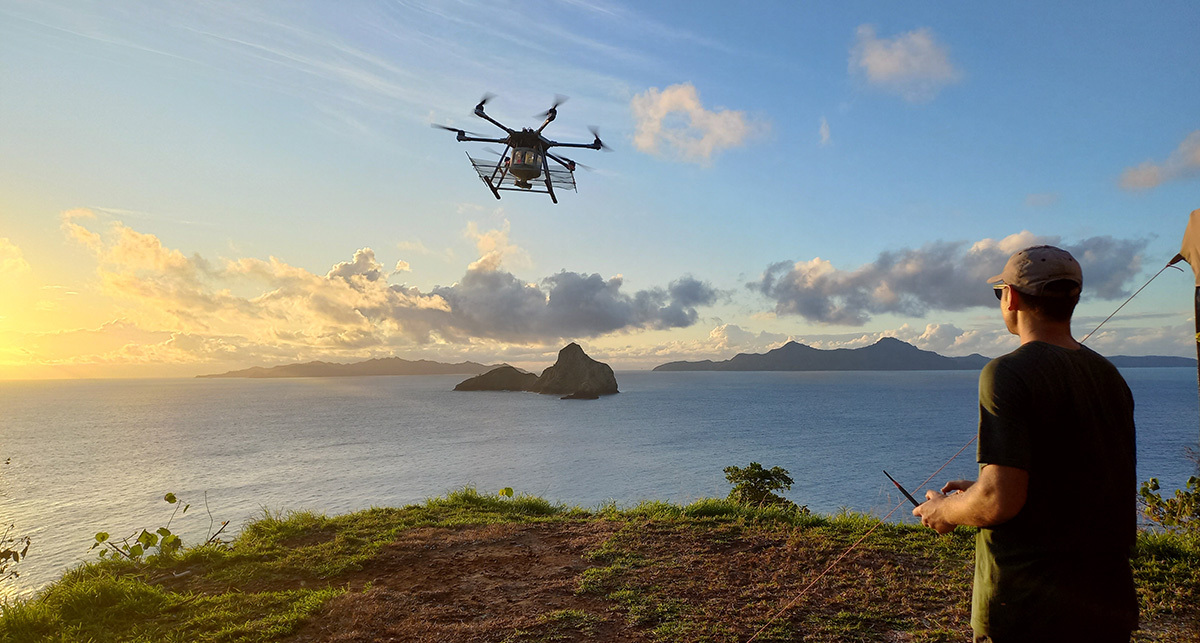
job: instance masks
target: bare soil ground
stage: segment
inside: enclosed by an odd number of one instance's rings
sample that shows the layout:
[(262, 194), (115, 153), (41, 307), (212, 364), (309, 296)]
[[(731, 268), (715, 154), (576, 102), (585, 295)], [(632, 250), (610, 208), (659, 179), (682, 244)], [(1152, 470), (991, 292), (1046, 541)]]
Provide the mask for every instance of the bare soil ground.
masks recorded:
[[(784, 610), (848, 545), (818, 531), (757, 530), (740, 527), (697, 529), (670, 522), (631, 523), (590, 521), (410, 529), (362, 570), (328, 582), (350, 590), (328, 604), (288, 641), (295, 642), (463, 642), (532, 643), (544, 641), (750, 641), (838, 641), (920, 642), (969, 640), (970, 560), (939, 559), (900, 548), (855, 551), (790, 607)], [(1189, 614), (1145, 622), (1135, 641), (1200, 641), (1200, 606)]]

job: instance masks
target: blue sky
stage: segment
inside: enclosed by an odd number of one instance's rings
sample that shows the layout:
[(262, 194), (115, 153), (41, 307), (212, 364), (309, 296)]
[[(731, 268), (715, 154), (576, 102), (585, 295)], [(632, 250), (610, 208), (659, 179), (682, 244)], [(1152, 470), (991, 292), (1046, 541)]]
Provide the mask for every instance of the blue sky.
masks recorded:
[[(184, 375), (310, 359), (346, 361), (387, 355), (545, 367), (568, 340), (617, 368), (646, 368), (675, 359), (722, 359), (796, 340), (820, 347), (862, 346), (889, 335), (944, 354), (999, 354), (1012, 348), (983, 279), (999, 272), (1008, 251), (1046, 240), (1078, 253), (1088, 280), (1074, 331), (1082, 337), (1176, 253), (1189, 211), (1200, 207), (1199, 6), (1183, 2), (996, 3), (980, 5), (870, 3), (546, 2), (0, 2), (0, 378)], [(497, 131), (470, 111), (490, 91), (489, 113), (511, 127), (535, 126), (557, 93), (568, 96), (547, 136), (586, 142), (594, 125), (613, 152), (576, 151), (578, 188), (551, 204), (546, 195), (507, 193), (498, 202), (474, 174), (464, 152), (483, 156), (486, 145), (459, 143), (432, 122), (488, 134)], [(1168, 270), (1088, 344), (1108, 354), (1192, 354), (1192, 275)]]

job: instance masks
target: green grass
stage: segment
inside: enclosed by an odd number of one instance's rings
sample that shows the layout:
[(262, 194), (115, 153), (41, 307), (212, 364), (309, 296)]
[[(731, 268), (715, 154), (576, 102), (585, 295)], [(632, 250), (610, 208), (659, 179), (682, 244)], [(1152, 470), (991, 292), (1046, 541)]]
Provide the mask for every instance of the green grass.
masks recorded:
[[(75, 568), (32, 598), (0, 604), (0, 642), (51, 641), (272, 641), (289, 636), (331, 599), (349, 590), (342, 577), (361, 569), (409, 528), (596, 520), (617, 524), (615, 532), (586, 553), (591, 567), (578, 574), (576, 592), (608, 603), (612, 612), (658, 641), (739, 641), (731, 613), (754, 630), (766, 626), (758, 641), (878, 641), (888, 632), (906, 632), (910, 641), (927, 642), (959, 640), (969, 596), (975, 530), (960, 529), (943, 538), (920, 526), (883, 524), (872, 516), (845, 512), (822, 517), (777, 507), (753, 508), (714, 498), (680, 506), (650, 501), (622, 510), (611, 504), (592, 511), (555, 504), (534, 496), (498, 497), (467, 488), (403, 508), (374, 508), (333, 518), (308, 512), (265, 513), (245, 527), (231, 544), (186, 549), (172, 556), (152, 556), (143, 561), (101, 560)], [(1168, 614), (1195, 618), (1200, 598), (1200, 538), (1144, 533), (1139, 536), (1134, 566), (1144, 621)], [(503, 634), (507, 643), (592, 639), (604, 615), (566, 608), (540, 616), (534, 625)], [(768, 619), (808, 581), (800, 570), (820, 570), (870, 530), (871, 534), (819, 589), (819, 595), (779, 620)], [(749, 580), (727, 575), (752, 573), (735, 564), (740, 557), (770, 555), (771, 573)], [(727, 603), (713, 604), (714, 591)], [(740, 593), (721, 594), (735, 585)]]

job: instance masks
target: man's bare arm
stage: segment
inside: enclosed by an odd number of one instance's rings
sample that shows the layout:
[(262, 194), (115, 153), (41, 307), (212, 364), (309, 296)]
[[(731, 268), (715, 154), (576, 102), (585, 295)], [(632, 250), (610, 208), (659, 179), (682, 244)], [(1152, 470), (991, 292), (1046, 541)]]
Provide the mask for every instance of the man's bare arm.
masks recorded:
[(929, 489), (926, 494), (927, 501), (913, 510), (913, 515), (920, 517), (923, 524), (932, 528), (940, 534), (948, 533), (957, 525), (989, 527), (1004, 523), (1016, 515), (1024, 505), (1028, 486), (1028, 472), (1018, 468), (989, 464), (982, 467), (979, 480), (973, 484), (964, 484), (961, 480), (947, 485), (948, 490), (963, 489), (960, 493), (947, 495)]

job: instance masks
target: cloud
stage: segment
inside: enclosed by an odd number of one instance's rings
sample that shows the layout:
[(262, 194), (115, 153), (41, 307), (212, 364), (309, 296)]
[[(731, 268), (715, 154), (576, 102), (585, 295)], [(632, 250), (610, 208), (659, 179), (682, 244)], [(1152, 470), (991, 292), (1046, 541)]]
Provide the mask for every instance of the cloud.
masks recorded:
[(11, 242), (8, 238), (0, 237), (0, 276), (10, 276), (27, 272), (30, 270), (30, 266), (24, 257), (23, 253), (19, 247)]
[(703, 282), (687, 277), (671, 282), (666, 289), (656, 288), (628, 294), (622, 292), (623, 280), (619, 277), (604, 279), (600, 275), (563, 271), (534, 283), (523, 282), (507, 271), (474, 268), (469, 270), (461, 282), (447, 288), (435, 288), (433, 292), (447, 301), (450, 307), (446, 328), (469, 336), (517, 342), (544, 341), (553, 338), (595, 337), (613, 332), (646, 329), (664, 329), (690, 326), (699, 319), (696, 307), (715, 303), (720, 293)]
[(484, 231), (480, 231), (476, 223), (470, 222), (465, 232), (466, 236), (474, 241), (480, 256), (478, 260), (468, 266), (468, 270), (496, 270), (503, 264), (518, 268), (524, 268), (532, 265), (532, 260), (526, 251), (510, 242), (508, 236), (511, 228), (509, 220), (505, 220), (502, 228)]
[(1127, 190), (1135, 191), (1151, 189), (1169, 181), (1189, 178), (1200, 175), (1200, 130), (1191, 132), (1171, 155), (1161, 163), (1147, 161), (1136, 167), (1125, 169), (1119, 180), (1120, 186)]
[[(466, 232), (477, 244), (481, 257), (470, 264), (460, 282), (425, 290), (387, 282), (390, 274), (371, 248), (359, 248), (350, 260), (336, 263), (323, 275), (275, 259), (231, 258), (214, 262), (165, 247), (158, 238), (114, 222), (95, 232), (82, 223), (87, 217), (77, 214), (67, 217), (66, 233), (86, 246), (97, 258), (96, 277), (100, 292), (120, 304), (123, 317), (120, 335), (108, 330), (104, 337), (127, 337), (127, 326), (149, 334), (100, 349), (73, 351), (72, 355), (90, 355), (91, 363), (128, 357), (129, 363), (169, 359), (179, 351), (192, 351), (194, 359), (175, 359), (178, 363), (253, 357), (328, 359), (343, 356), (356, 358), (441, 347), (452, 353), (481, 345), (495, 349), (508, 342), (542, 346), (607, 334), (690, 326), (699, 319), (698, 308), (714, 303), (723, 295), (702, 281), (686, 275), (664, 286), (627, 293), (620, 278), (565, 271), (531, 282), (517, 278), (505, 265), (513, 258), (527, 262), (528, 255), (508, 240), (508, 227), (484, 231), (473, 225)], [(44, 347), (36, 351), (44, 360), (59, 353)]]
[(890, 313), (918, 318), (933, 310), (956, 311), (978, 306), (993, 306), (994, 299), (986, 287), (986, 280), (1000, 271), (1011, 253), (1021, 248), (1042, 243), (1058, 245), (1073, 253), (1085, 270), (1085, 295), (1111, 299), (1126, 295), (1128, 286), (1138, 273), (1146, 241), (1095, 237), (1072, 244), (1062, 244), (1057, 237), (1039, 237), (1025, 231), (998, 241), (987, 239), (975, 243), (935, 241), (920, 248), (882, 252), (874, 262), (852, 270), (840, 270), (819, 257), (805, 262), (782, 262), (770, 265), (756, 281), (748, 283), (747, 287), (774, 300), (776, 315), (797, 315), (818, 323), (859, 326), (868, 322), (872, 315)]
[(936, 41), (931, 30), (924, 28), (901, 34), (889, 39), (877, 37), (874, 26), (862, 25), (857, 30), (857, 41), (851, 51), (849, 66), (851, 74), (861, 74), (870, 85), (900, 96), (910, 102), (918, 103), (932, 100), (946, 86), (959, 82), (963, 73), (951, 62), (948, 49)]
[(822, 117), (820, 122), (819, 133), (819, 137), (820, 145), (823, 146), (828, 145), (831, 141), (831, 134), (829, 125), (826, 118)]
[(352, 261), (335, 264), (327, 274), (327, 278), (339, 278), (349, 281), (356, 279), (362, 279), (372, 283), (387, 276), (382, 264), (375, 259), (374, 251), (369, 248), (364, 248), (356, 251)]
[(688, 83), (669, 86), (662, 90), (654, 87), (632, 98), (630, 105), (636, 124), (634, 147), (643, 152), (691, 163), (708, 164), (720, 151), (744, 145), (748, 140), (765, 132), (769, 126), (765, 123), (753, 121), (740, 111), (705, 109), (694, 86)]

